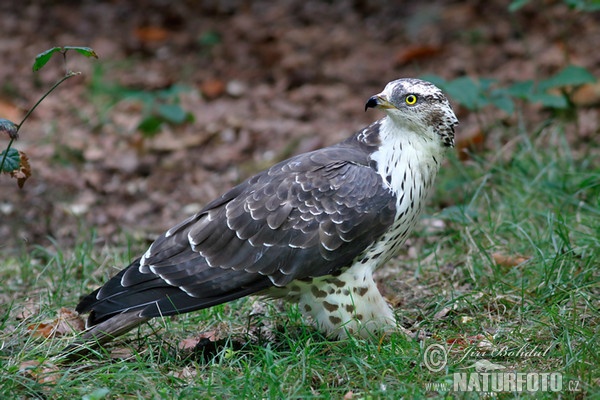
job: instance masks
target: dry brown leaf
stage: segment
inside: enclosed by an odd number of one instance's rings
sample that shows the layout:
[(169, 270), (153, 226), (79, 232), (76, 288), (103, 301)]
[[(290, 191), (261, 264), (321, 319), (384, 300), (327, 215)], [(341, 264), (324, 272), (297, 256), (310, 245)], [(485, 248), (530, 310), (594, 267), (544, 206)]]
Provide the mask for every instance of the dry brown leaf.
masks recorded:
[(486, 338), (482, 340), (477, 344), (477, 348), (483, 351), (491, 351), (494, 349), (494, 345), (491, 340), (487, 337)]
[(210, 79), (212, 80), (207, 80), (201, 83), (200, 88), (202, 95), (209, 99), (214, 99), (220, 96), (225, 92), (226, 88), (226, 84), (222, 80), (216, 79)]
[(187, 338), (183, 339), (179, 342), (178, 347), (181, 350), (190, 350), (195, 348), (202, 339), (208, 339), (212, 342), (218, 341), (217, 335), (215, 329), (210, 331), (204, 332), (197, 336), (192, 338)]
[(413, 45), (415, 46), (410, 46), (401, 52), (397, 54), (395, 62), (397, 66), (402, 66), (414, 61), (419, 61), (427, 58), (432, 57), (438, 54), (442, 51), (442, 47), (438, 46), (428, 45)]
[(473, 151), (477, 152), (482, 150), (485, 139), (482, 130), (478, 127), (474, 127), (466, 132), (461, 132), (461, 134), (457, 136), (456, 143), (456, 147), (460, 160), (464, 161), (469, 159), (469, 152)]
[(142, 42), (148, 43), (153, 42), (160, 42), (166, 40), (170, 34), (170, 32), (162, 27), (152, 26), (145, 26), (141, 27), (138, 27), (134, 30), (134, 34), (136, 38)]
[(52, 337), (58, 337), (71, 334), (85, 330), (85, 324), (83, 320), (76, 311), (64, 307), (61, 308), (57, 317), (52, 321), (29, 325), (28, 328), (34, 336), (49, 338)]
[(0, 98), (0, 118), (8, 119), (9, 120), (15, 122), (15, 121), (20, 122), (23, 117), (21, 110), (16, 106), (8, 100)]
[(443, 319), (447, 316), (450, 311), (452, 311), (453, 307), (444, 307), (443, 309), (437, 312), (434, 316), (434, 320), (439, 320)]
[(178, 371), (171, 371), (168, 375), (174, 376), (180, 379), (185, 380), (192, 380), (196, 377), (198, 372), (197, 369), (187, 366), (185, 366), (182, 370)]
[(574, 93), (572, 97), (572, 100), (575, 105), (583, 107), (589, 107), (594, 106), (600, 104), (600, 82), (594, 82), (596, 83), (585, 84), (578, 88)]
[(20, 161), (20, 165), (18, 169), (10, 172), (11, 177), (16, 178), (19, 188), (22, 188), (25, 182), (31, 175), (31, 168), (28, 159), (27, 155), (23, 152), (19, 150)]
[(24, 320), (33, 316), (38, 315), (40, 311), (40, 307), (39, 303), (29, 299), (21, 305), (20, 309), (16, 315), (14, 319), (20, 320)]
[(514, 267), (523, 263), (527, 261), (529, 258), (517, 255), (508, 255), (497, 252), (492, 254), (492, 258), (497, 265), (504, 267)]
[(133, 356), (133, 350), (129, 348), (123, 347), (116, 347), (118, 348), (113, 348), (110, 353), (110, 358), (113, 359), (127, 359)]
[(147, 138), (143, 139), (143, 147), (147, 150), (165, 152), (171, 152), (188, 149), (192, 147), (199, 146), (205, 143), (212, 136), (204, 131), (192, 131), (191, 129), (187, 129), (184, 131), (173, 132), (172, 130), (168, 129), (151, 138)]
[(58, 367), (50, 363), (40, 363), (39, 361), (31, 360), (22, 362), (19, 366), (19, 372), (25, 375), (29, 376), (37, 382), (44, 384), (56, 384), (59, 379), (60, 379), (61, 375)]
[(38, 324), (33, 324), (28, 326), (28, 330), (32, 331), (33, 335), (39, 337), (44, 337), (48, 338), (48, 337), (52, 336), (54, 327), (52, 324), (42, 323)]
[(195, 348), (198, 343), (200, 342), (200, 338), (194, 337), (196, 338), (187, 338), (180, 340), (179, 344), (178, 345), (178, 349), (183, 350), (189, 350)]
[(452, 345), (452, 348), (460, 350), (466, 347), (474, 345), (480, 346), (480, 343), (485, 343), (481, 347), (485, 348), (489, 340), (485, 335), (479, 334), (478, 335), (466, 336), (461, 336), (447, 339), (446, 342), (447, 344)]

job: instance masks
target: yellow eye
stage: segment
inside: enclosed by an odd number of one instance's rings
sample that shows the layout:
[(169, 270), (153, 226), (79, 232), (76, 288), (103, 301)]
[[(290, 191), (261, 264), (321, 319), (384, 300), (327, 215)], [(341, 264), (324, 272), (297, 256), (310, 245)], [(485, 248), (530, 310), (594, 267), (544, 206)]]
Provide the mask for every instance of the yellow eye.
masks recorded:
[(405, 97), (405, 101), (407, 105), (412, 105), (416, 104), (417, 100), (417, 96), (413, 95), (414, 94), (410, 94)]

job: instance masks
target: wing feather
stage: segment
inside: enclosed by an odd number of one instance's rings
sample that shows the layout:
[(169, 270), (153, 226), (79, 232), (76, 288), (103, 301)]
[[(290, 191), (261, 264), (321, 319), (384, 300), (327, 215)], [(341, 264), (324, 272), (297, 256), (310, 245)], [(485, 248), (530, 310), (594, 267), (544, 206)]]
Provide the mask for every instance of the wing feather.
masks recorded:
[(140, 309), (140, 317), (174, 314), (207, 307), (257, 292), (273, 285), (284, 286), (293, 280), (322, 276), (348, 267), (355, 258), (388, 229), (395, 215), (395, 197), (385, 186), (369, 162), (367, 151), (354, 140), (298, 156), (274, 166), (268, 170), (249, 179), (209, 204), (197, 214), (174, 227), (155, 241), (141, 259), (137, 260), (101, 288), (84, 299), (77, 308), (80, 312), (92, 310), (91, 324), (104, 321), (119, 313)]

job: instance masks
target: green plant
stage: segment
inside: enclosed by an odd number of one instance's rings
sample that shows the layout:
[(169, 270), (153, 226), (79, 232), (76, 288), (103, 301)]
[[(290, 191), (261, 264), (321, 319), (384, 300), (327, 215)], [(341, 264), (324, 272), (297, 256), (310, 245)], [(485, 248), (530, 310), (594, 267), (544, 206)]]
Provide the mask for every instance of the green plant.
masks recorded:
[(189, 122), (193, 122), (193, 115), (182, 108), (180, 104), (179, 95), (188, 89), (180, 85), (174, 85), (166, 89), (151, 92), (145, 91), (138, 91), (130, 92), (127, 97), (141, 102), (143, 106), (142, 119), (137, 128), (141, 131), (144, 136), (150, 137), (158, 133), (163, 124), (170, 124), (177, 125)]
[(55, 53), (62, 54), (64, 62), (65, 71), (65, 75), (61, 78), (47, 91), (41, 97), (26, 114), (18, 125), (8, 119), (0, 119), (0, 132), (6, 133), (9, 137), (9, 142), (5, 149), (0, 153), (0, 173), (5, 173), (16, 179), (19, 187), (22, 188), (25, 182), (31, 175), (31, 170), (26, 153), (12, 148), (14, 141), (18, 139), (20, 130), (24, 123), (43, 100), (60, 85), (69, 78), (79, 75), (80, 72), (70, 71), (67, 66), (67, 55), (68, 51), (72, 50), (87, 57), (99, 58), (94, 50), (88, 47), (84, 47), (64, 46), (65, 47), (54, 47), (41, 53), (36, 56), (33, 66), (33, 71), (36, 72), (45, 66)]
[(585, 68), (573, 65), (569, 65), (554, 75), (538, 82), (531, 80), (520, 81), (506, 87), (499, 87), (496, 79), (484, 78), (475, 79), (468, 77), (461, 77), (448, 81), (436, 75), (427, 75), (422, 78), (430, 81), (439, 86), (444, 90), (456, 101), (471, 111), (477, 112), (490, 105), (495, 107), (509, 114), (513, 113), (515, 109), (515, 101), (520, 100), (531, 103), (538, 103), (547, 108), (555, 110), (569, 110), (573, 108), (572, 95), (575, 89), (580, 85), (597, 81), (595, 77)]
[[(594, 12), (600, 10), (600, 0), (563, 0), (563, 3), (572, 9), (580, 11), (589, 12)], [(514, 12), (519, 10), (531, 2), (531, 0), (513, 0), (508, 7), (509, 11)]]
[(98, 65), (94, 67), (89, 89), (89, 101), (96, 106), (100, 125), (108, 122), (107, 116), (109, 111), (119, 103), (125, 101), (132, 101), (141, 104), (141, 120), (135, 128), (142, 133), (143, 137), (151, 137), (158, 133), (162, 126), (166, 124), (175, 125), (180, 125), (194, 120), (193, 114), (187, 111), (181, 106), (180, 95), (191, 90), (189, 87), (179, 84), (175, 84), (167, 88), (156, 90), (151, 90), (130, 88), (106, 78), (104, 74), (104, 66)]

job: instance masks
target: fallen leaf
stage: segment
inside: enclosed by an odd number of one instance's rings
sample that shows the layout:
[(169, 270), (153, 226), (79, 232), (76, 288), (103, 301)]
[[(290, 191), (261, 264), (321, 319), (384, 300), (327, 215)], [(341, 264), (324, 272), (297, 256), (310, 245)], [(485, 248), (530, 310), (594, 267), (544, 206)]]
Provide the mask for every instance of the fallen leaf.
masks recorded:
[(487, 337), (486, 338), (480, 341), (477, 345), (478, 349), (482, 350), (483, 351), (491, 351), (495, 348), (494, 345), (491, 340)]
[[(479, 334), (478, 335), (466, 336), (461, 336), (447, 339), (446, 343), (450, 345), (454, 348), (460, 350), (464, 349), (466, 347), (474, 345), (481, 348), (485, 350), (488, 346), (489, 340), (485, 335)], [(483, 344), (480, 346), (481, 342)]]
[(145, 26), (141, 27), (138, 27), (134, 30), (134, 34), (136, 38), (142, 42), (150, 43), (151, 42), (160, 42), (166, 40), (170, 34), (170, 32), (162, 27), (152, 26)]
[(30, 377), (39, 383), (46, 384), (56, 384), (59, 379), (61, 375), (58, 367), (50, 363), (42, 363), (35, 360), (31, 360), (22, 362), (19, 366), (19, 372)]
[(178, 347), (181, 350), (190, 350), (195, 348), (203, 339), (207, 339), (213, 342), (218, 340), (215, 329), (210, 331), (204, 332), (197, 336), (192, 338), (187, 338), (183, 339), (179, 342)]
[(38, 302), (31, 300), (27, 300), (20, 308), (19, 312), (16, 314), (15, 319), (20, 320), (24, 320), (33, 316), (38, 315), (40, 311), (40, 307)]
[(209, 99), (214, 99), (220, 96), (225, 92), (226, 88), (226, 84), (222, 80), (216, 79), (211, 79), (202, 82), (200, 86), (200, 90), (203, 96)]
[(479, 127), (475, 127), (471, 129), (458, 135), (456, 141), (456, 147), (460, 160), (463, 161), (470, 159), (469, 152), (480, 152), (483, 148), (485, 137), (482, 131)]
[(53, 332), (54, 324), (40, 323), (39, 324), (35, 324), (31, 325), (28, 326), (28, 330), (29, 330), (33, 331), (33, 335), (39, 337), (47, 337), (45, 338), (52, 336)]
[(154, 137), (145, 139), (143, 145), (146, 150), (165, 152), (171, 152), (188, 149), (192, 147), (199, 146), (207, 142), (211, 138), (210, 134), (203, 131), (194, 131), (191, 129), (175, 132), (171, 129), (167, 129)]
[(497, 252), (492, 254), (492, 258), (497, 265), (504, 267), (514, 267), (526, 262), (529, 258), (517, 255), (508, 255)]
[(582, 107), (591, 107), (600, 104), (600, 81), (595, 83), (585, 84), (580, 87), (576, 89), (572, 97), (572, 100), (575, 105)]
[(58, 337), (71, 334), (85, 330), (85, 324), (83, 320), (76, 311), (64, 307), (60, 309), (57, 317), (52, 321), (29, 325), (28, 328), (34, 336), (47, 338), (54, 337)]
[(180, 379), (185, 380), (192, 380), (196, 377), (198, 372), (197, 369), (187, 366), (185, 366), (182, 370), (178, 371), (171, 371), (168, 375), (174, 376)]
[(453, 307), (444, 307), (444, 308), (436, 313), (433, 318), (435, 319), (433, 320), (439, 320), (443, 319), (447, 316), (450, 311), (452, 311)]
[(402, 66), (414, 61), (419, 61), (439, 54), (442, 50), (441, 46), (427, 45), (416, 45), (408, 47), (399, 53), (397, 55), (395, 60), (396, 66)]
[(181, 340), (178, 344), (178, 349), (183, 350), (189, 350), (195, 348), (198, 343), (200, 342), (200, 338), (195, 337), (193, 338), (186, 338)]
[(20, 109), (8, 100), (0, 98), (0, 117), (7, 119), (11, 121), (21, 121), (23, 114)]
[(111, 349), (110, 356), (111, 359), (128, 359), (133, 356), (133, 350), (129, 348), (123, 347), (119, 347)]

